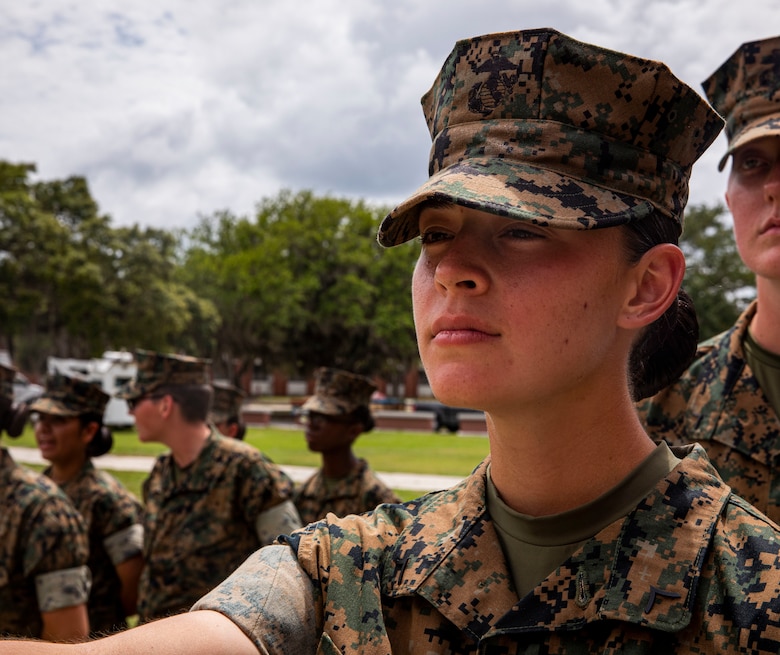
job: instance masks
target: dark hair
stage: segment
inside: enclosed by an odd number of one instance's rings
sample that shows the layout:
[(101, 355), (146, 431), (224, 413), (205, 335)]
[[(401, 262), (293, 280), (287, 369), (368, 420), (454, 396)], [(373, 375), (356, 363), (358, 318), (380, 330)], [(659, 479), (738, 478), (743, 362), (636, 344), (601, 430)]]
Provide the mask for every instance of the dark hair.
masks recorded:
[(98, 457), (110, 451), (113, 445), (113, 437), (111, 432), (103, 423), (103, 416), (95, 413), (93, 413), (79, 415), (80, 426), (84, 428), (91, 423), (97, 423), (97, 429), (95, 434), (91, 441), (87, 444), (85, 452), (88, 457)]
[(189, 423), (207, 422), (211, 407), (213, 392), (211, 385), (173, 385), (169, 386), (161, 386), (154, 391), (154, 396), (170, 395), (179, 406), (182, 418)]
[(239, 440), (243, 440), (245, 436), (246, 432), (246, 426), (239, 418), (235, 416), (231, 416), (224, 422), (228, 425), (237, 425), (238, 428), (234, 438)]
[(351, 417), (357, 422), (362, 423), (363, 427), (363, 432), (370, 432), (375, 426), (375, 421), (368, 406), (361, 405), (351, 412)]
[[(680, 289), (675, 300), (661, 317), (646, 327), (634, 344), (629, 360), (629, 380), (633, 400), (637, 401), (651, 396), (678, 379), (694, 359), (696, 353), (699, 335), (698, 321), (692, 299), (686, 292)], [(662, 243), (678, 244), (679, 238), (677, 226), (668, 218), (655, 211), (651, 216), (625, 225), (627, 237), (626, 242), (630, 262), (635, 263), (651, 248)]]

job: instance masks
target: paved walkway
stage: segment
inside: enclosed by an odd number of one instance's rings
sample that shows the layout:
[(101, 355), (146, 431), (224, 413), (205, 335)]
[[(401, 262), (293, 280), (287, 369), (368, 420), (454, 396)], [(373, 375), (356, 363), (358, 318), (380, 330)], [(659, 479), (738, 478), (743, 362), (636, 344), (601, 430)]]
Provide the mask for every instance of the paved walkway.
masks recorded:
[[(425, 492), (448, 488), (460, 482), (462, 478), (451, 476), (430, 475), (409, 473), (376, 472), (379, 478), (392, 488), (405, 490)], [(95, 465), (108, 470), (150, 472), (154, 461), (154, 457), (142, 456), (120, 456), (107, 454), (93, 459)], [(7, 447), (15, 461), (20, 463), (44, 465), (48, 462), (41, 457), (38, 449), (17, 447)], [(282, 465), (280, 467), (287, 473), (294, 482), (303, 482), (314, 472), (314, 468), (310, 467)]]

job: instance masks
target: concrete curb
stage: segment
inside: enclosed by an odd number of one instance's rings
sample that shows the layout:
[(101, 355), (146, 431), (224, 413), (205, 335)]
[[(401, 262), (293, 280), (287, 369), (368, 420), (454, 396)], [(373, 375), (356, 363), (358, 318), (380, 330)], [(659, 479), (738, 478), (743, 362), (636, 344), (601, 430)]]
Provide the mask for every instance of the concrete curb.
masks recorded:
[[(386, 484), (392, 488), (414, 491), (426, 492), (449, 488), (460, 482), (462, 478), (451, 476), (429, 475), (409, 473), (387, 472), (376, 472), (377, 476)], [(149, 472), (153, 465), (155, 458), (146, 456), (120, 456), (107, 454), (93, 459), (94, 465), (107, 470)], [(6, 447), (17, 463), (46, 465), (47, 461), (42, 458), (38, 449), (17, 447)], [(299, 483), (304, 481), (314, 473), (315, 469), (311, 467), (281, 465), (282, 470), (289, 475), (292, 480)]]

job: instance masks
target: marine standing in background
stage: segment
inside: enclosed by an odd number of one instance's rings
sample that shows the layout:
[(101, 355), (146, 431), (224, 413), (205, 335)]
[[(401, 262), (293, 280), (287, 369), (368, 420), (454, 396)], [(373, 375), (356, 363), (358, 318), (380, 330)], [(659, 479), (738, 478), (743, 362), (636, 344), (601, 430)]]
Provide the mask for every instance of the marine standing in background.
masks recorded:
[[(7, 450), (3, 447), (0, 451), (0, 636), (23, 636), (55, 641), (79, 640), (88, 637), (89, 623), (86, 603), (90, 592), (90, 574), (87, 566), (88, 544), (86, 527), (81, 517), (63, 492), (47, 477), (16, 464)], [(4, 431), (14, 438), (22, 433), (27, 418), (27, 408), (13, 405), (14, 369), (0, 365), (0, 435)]]
[(126, 617), (136, 615), (138, 583), (143, 566), (142, 549), (143, 544), (142, 507), (138, 500), (112, 475), (95, 467), (91, 459), (109, 452), (113, 444), (112, 434), (103, 424), (103, 415), (110, 397), (96, 384), (78, 378), (55, 374), (47, 378), (45, 392), (29, 406), (37, 415), (35, 422), (35, 435), (41, 454), (51, 465), (43, 472), (64, 491), (85, 521), (89, 537), (89, 566), (92, 578), (92, 588), (88, 604), (91, 635), (110, 633), (127, 628)]
[(780, 523), (780, 319), (780, 36), (742, 44), (702, 86), (713, 107), (727, 119), (728, 150), (719, 163), (720, 171), (732, 157), (725, 198), (733, 218), (735, 239), (742, 260), (755, 275), (757, 298), (738, 319), (732, 328), (700, 344), (696, 360), (680, 380), (639, 407), (650, 435), (678, 445), (700, 441), (725, 482), (773, 520)]
[(213, 383), (213, 398), (210, 416), (210, 421), (222, 435), (240, 440), (245, 439), (246, 427), (241, 418), (241, 407), (246, 395), (244, 391), (230, 384)]
[(338, 516), (362, 513), (374, 509), (378, 504), (400, 502), (399, 497), (372, 472), (366, 460), (355, 455), (352, 446), (360, 434), (371, 431), (375, 427), (369, 404), (375, 386), (368, 378), (345, 371), (322, 367), (315, 372), (315, 393), (302, 406), (302, 422), (305, 426), (305, 437), (309, 450), (322, 454), (322, 467), (295, 491), (295, 503), (304, 525), (319, 520), (331, 512)]
[(136, 377), (116, 395), (125, 399), (135, 419), (138, 438), (143, 442), (158, 442), (167, 445), (171, 452), (158, 457), (148, 479), (144, 483), (144, 569), (140, 580), (138, 610), (140, 622), (186, 611), (205, 592), (235, 569), (248, 555), (280, 534), (290, 532), (301, 525), (292, 500), (292, 482), (279, 468), (265, 459), (258, 450), (238, 440), (221, 437), (207, 422), (212, 398), (208, 361), (192, 357), (138, 350)]

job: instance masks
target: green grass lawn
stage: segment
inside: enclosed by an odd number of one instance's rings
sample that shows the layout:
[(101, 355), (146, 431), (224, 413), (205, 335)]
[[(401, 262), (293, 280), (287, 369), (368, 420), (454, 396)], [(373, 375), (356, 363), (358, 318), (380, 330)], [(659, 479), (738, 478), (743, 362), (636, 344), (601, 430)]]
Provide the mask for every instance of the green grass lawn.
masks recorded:
[[(361, 435), (355, 444), (355, 451), (358, 456), (366, 458), (375, 471), (465, 476), (488, 454), (488, 441), (485, 437), (442, 434), (377, 430)], [(268, 455), (275, 462), (282, 465), (319, 466), (319, 454), (308, 452), (302, 430), (270, 427), (247, 428), (246, 441)], [(166, 447), (156, 443), (140, 443), (134, 430), (114, 431), (114, 446), (110, 453), (116, 455), (141, 455), (154, 456), (166, 451)], [(140, 498), (141, 483), (147, 474), (142, 472), (110, 471)], [(35, 448), (36, 444), (32, 428), (28, 427), (19, 439), (3, 439), (3, 445)], [(404, 501), (421, 495), (419, 491), (395, 489)]]

